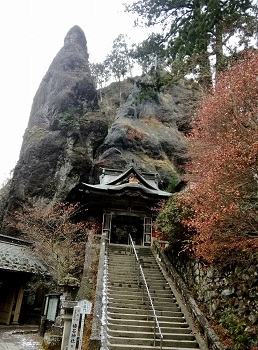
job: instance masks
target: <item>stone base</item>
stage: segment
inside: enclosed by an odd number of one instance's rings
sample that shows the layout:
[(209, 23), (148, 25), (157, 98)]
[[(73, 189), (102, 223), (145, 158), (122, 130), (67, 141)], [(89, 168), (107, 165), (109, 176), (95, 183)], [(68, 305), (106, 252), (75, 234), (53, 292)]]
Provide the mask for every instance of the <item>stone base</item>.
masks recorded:
[(42, 345), (42, 349), (47, 350), (60, 350), (61, 348), (62, 337), (61, 336), (53, 335), (49, 333), (46, 333), (44, 337)]
[(99, 339), (90, 339), (89, 348), (89, 350), (99, 350), (101, 345), (101, 343)]

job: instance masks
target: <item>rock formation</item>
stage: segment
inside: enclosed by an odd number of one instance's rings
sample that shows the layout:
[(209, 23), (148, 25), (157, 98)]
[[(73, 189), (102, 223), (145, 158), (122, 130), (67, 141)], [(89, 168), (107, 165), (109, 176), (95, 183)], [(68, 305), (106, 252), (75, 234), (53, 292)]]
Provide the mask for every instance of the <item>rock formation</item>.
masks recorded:
[[(24, 137), (19, 160), (14, 172), (12, 191), (13, 200), (23, 201), (36, 200), (40, 197), (51, 199), (55, 197), (60, 198), (79, 181), (81, 177), (90, 172), (92, 160), (91, 149), (102, 140), (107, 131), (107, 123), (99, 118), (96, 112), (92, 120), (92, 111), (97, 108), (97, 93), (90, 74), (87, 46), (85, 35), (80, 27), (76, 26), (70, 29), (64, 40), (64, 45), (54, 59), (42, 81), (34, 98), (28, 125)], [(84, 161), (78, 161), (81, 157)]]
[(158, 95), (155, 101), (150, 99), (140, 102), (138, 89), (132, 82), (126, 81), (122, 82), (120, 86), (124, 103), (119, 107), (119, 100), (118, 83), (113, 83), (103, 91), (104, 96), (102, 104), (98, 104), (97, 93), (90, 71), (88, 59), (87, 43), (84, 33), (77, 25), (69, 30), (64, 40), (64, 45), (54, 59), (42, 81), (34, 98), (27, 129), (25, 133), (18, 163), (14, 171), (7, 211), (25, 203), (48, 202), (55, 200), (64, 200), (71, 189), (81, 181), (96, 183), (102, 167), (112, 167), (123, 168), (134, 159), (141, 170), (159, 172), (166, 187), (172, 178), (178, 179), (177, 167), (185, 162), (186, 152), (184, 136), (180, 129), (191, 114), (196, 98), (194, 90), (182, 84), (173, 87), (164, 93)]

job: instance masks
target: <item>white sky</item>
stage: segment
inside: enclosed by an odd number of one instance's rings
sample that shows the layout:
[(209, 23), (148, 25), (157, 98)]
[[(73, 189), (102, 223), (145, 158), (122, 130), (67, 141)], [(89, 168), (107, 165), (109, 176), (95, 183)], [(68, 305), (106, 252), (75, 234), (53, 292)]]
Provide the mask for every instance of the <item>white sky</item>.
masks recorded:
[(127, 34), (133, 42), (139, 42), (145, 39), (147, 35), (145, 29), (132, 27), (135, 17), (124, 12), (123, 2), (132, 3), (132, 0), (13, 0), (1, 0), (0, 5), (0, 44), (2, 48), (0, 58), (0, 153), (0, 185), (7, 178), (17, 162), (24, 132), (27, 125), (33, 98), (41, 81), (53, 59), (63, 44), (64, 37), (72, 26), (79, 25), (85, 33), (91, 62), (98, 62), (103, 61), (106, 55), (111, 51), (113, 40), (120, 34)]

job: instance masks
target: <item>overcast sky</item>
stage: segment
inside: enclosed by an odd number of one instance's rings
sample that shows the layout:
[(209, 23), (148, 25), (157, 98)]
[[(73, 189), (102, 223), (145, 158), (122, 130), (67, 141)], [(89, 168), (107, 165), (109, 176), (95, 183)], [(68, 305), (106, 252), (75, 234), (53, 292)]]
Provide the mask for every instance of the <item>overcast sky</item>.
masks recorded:
[(134, 0), (75, 0), (71, 1), (65, 0), (7, 0), (0, 3), (0, 44), (2, 48), (0, 58), (0, 115), (1, 119), (0, 138), (0, 158), (1, 162), (0, 173), (0, 185), (7, 178), (17, 162), (24, 132), (27, 125), (33, 98), (41, 81), (53, 59), (63, 44), (64, 37), (72, 26), (79, 25), (85, 33), (91, 62), (102, 62), (111, 49), (113, 41), (119, 34), (127, 34), (133, 42), (139, 42), (145, 39), (147, 34), (145, 29), (134, 28), (133, 24), (135, 17), (124, 12), (123, 2), (132, 3)]

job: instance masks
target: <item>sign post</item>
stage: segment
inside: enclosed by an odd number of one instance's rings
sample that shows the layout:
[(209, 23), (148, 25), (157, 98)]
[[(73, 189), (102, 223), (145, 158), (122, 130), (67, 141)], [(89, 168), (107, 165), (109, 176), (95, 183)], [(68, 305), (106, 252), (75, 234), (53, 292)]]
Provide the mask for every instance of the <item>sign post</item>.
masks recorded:
[(68, 345), (68, 350), (75, 350), (76, 348), (77, 339), (79, 323), (80, 321), (80, 310), (81, 310), (80, 306), (75, 306), (73, 312), (72, 323), (71, 328)]
[(92, 304), (91, 302), (85, 299), (86, 300), (83, 300), (79, 301), (80, 312), (82, 316), (81, 321), (80, 333), (79, 344), (78, 350), (81, 350), (82, 346), (83, 330), (84, 330), (85, 316), (91, 312)]

